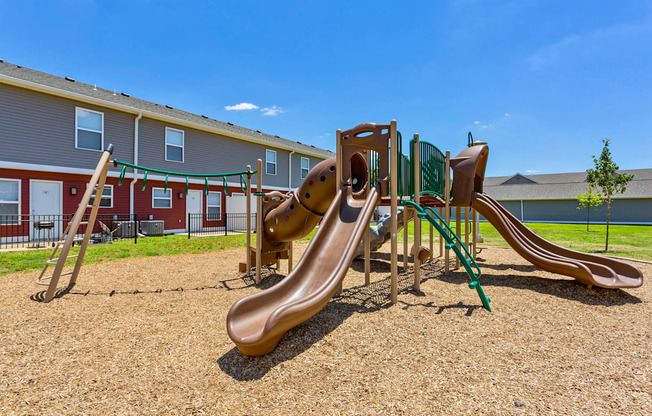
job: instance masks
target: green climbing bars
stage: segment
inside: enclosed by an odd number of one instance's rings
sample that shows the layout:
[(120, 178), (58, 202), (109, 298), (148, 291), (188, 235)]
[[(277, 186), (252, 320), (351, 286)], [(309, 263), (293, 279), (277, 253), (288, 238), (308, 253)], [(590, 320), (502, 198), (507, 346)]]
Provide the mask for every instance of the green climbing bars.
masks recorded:
[(206, 174), (186, 173), (162, 170), (158, 169), (141, 166), (126, 162), (117, 160), (113, 160), (114, 167), (121, 166), (123, 167), (119, 176), (119, 186), (121, 186), (125, 177), (127, 168), (131, 168), (141, 170), (145, 172), (143, 178), (142, 190), (146, 190), (147, 173), (152, 172), (165, 175), (165, 187), (166, 191), (169, 177), (170, 176), (186, 177), (186, 183), (185, 192), (187, 196), (189, 185), (189, 177), (200, 178), (204, 178), (204, 192), (207, 196), (209, 189), (208, 178), (222, 178), (223, 180), (224, 193), (228, 195), (228, 188), (227, 177), (239, 176), (240, 182), (240, 186), (243, 192), (245, 193), (247, 181), (250, 180), (251, 176), (257, 173), (256, 171), (242, 171), (222, 173), (212, 174)]
[[(423, 207), (411, 201), (403, 201), (402, 205), (414, 208), (420, 218), (424, 218), (428, 220), (446, 240), (446, 248), (452, 249), (460, 260), (466, 271), (470, 279), (469, 288), (476, 290), (484, 308), (491, 312), (490, 304), (490, 300), (485, 294), (478, 280), (481, 275), (481, 270), (461, 240), (439, 215), (436, 211), (429, 207)], [(459, 247), (462, 247), (466, 256), (462, 252)], [(445, 226), (443, 227), (439, 224), (439, 220)]]

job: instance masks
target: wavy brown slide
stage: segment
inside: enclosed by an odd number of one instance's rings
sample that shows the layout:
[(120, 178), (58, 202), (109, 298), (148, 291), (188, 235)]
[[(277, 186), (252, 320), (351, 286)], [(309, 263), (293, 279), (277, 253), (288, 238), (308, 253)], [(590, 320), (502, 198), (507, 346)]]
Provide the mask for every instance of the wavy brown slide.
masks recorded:
[(378, 189), (371, 189), (366, 199), (354, 199), (350, 185), (340, 189), (325, 215), (319, 228), (299, 262), (290, 274), (275, 286), (237, 301), (230, 310), (227, 317), (227, 326), (228, 334), (243, 354), (253, 356), (263, 355), (273, 350), (285, 332), (307, 320), (321, 310), (333, 296), (350, 265), (356, 250), (372, 215), (378, 199)]
[(494, 226), (513, 249), (531, 263), (547, 271), (566, 275), (572, 277), (585, 284), (608, 288), (633, 288), (641, 286), (643, 282), (642, 272), (635, 266), (625, 262), (602, 256), (574, 251), (554, 244), (540, 237), (515, 217), (506, 209), (487, 194), (479, 192), (474, 192), (471, 206)]

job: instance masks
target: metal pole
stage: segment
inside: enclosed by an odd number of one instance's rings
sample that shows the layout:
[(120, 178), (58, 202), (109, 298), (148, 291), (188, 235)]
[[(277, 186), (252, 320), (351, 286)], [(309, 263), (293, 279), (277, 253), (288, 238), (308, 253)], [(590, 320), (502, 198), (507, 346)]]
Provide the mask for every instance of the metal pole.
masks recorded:
[[(262, 202), (263, 204), (262, 196), (257, 195), (257, 212), (256, 217), (257, 221), (256, 230), (256, 268), (255, 281), (257, 285), (261, 279), (262, 253), (262, 236), (264, 232), (262, 225)], [(258, 193), (262, 192), (262, 159), (257, 159), (257, 191)]]
[(250, 277), (251, 271), (251, 252), (250, 248), (251, 244), (251, 172), (251, 165), (247, 165), (246, 168), (247, 172), (246, 197), (246, 275)]
[[(445, 157), (445, 204), (444, 208), (445, 212), (444, 219), (446, 224), (450, 224), (450, 151), (447, 150)], [(449, 275), (450, 269), (449, 263), (450, 253), (450, 249), (446, 248), (444, 253), (445, 255), (445, 273)]]
[[(415, 209), (414, 224), (414, 246), (415, 248), (413, 260), (414, 264), (414, 280), (413, 289), (417, 291), (420, 290), (420, 260), (418, 254), (421, 244), (421, 218), (416, 215), (416, 211)], [(414, 158), (413, 162), (414, 168), (414, 201), (416, 204), (420, 204), (420, 180), (421, 174), (419, 136), (416, 132), (414, 135)]]
[[(342, 132), (341, 129), (337, 129), (336, 134), (336, 185), (335, 194), (337, 198), (337, 193), (342, 187), (342, 162), (341, 135)], [(343, 277), (338, 285), (336, 293), (337, 295), (341, 295), (343, 287)], [(348, 160), (347, 163), (351, 163)]]
[(398, 149), (397, 126), (396, 120), (392, 120), (390, 124), (390, 193), (391, 209), (390, 213), (391, 217), (390, 221), (391, 237), (391, 293), (390, 298), (392, 304), (397, 303), (398, 287), (397, 242), (397, 198), (398, 194), (397, 189), (397, 182), (398, 176), (397, 167)]
[[(364, 257), (365, 279), (365, 285), (370, 285), (370, 223), (367, 223), (364, 238)], [(365, 156), (367, 163), (368, 169), (371, 162), (370, 154), (370, 150), (365, 151)], [(367, 194), (369, 194), (371, 186), (370, 181), (371, 177), (369, 169), (368, 181), (366, 186)]]

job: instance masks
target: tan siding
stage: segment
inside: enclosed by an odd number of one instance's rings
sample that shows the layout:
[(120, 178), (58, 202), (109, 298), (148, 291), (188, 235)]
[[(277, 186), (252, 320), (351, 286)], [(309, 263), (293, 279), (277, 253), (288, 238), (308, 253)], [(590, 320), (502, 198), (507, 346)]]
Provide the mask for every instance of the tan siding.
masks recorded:
[(75, 148), (75, 107), (78, 106), (104, 113), (104, 147), (111, 143), (115, 145), (115, 158), (132, 162), (133, 146), (133, 130), (135, 115), (86, 104), (81, 104), (71, 100), (2, 84), (0, 84), (0, 159), (6, 161), (91, 169), (95, 167), (99, 158), (99, 152)]

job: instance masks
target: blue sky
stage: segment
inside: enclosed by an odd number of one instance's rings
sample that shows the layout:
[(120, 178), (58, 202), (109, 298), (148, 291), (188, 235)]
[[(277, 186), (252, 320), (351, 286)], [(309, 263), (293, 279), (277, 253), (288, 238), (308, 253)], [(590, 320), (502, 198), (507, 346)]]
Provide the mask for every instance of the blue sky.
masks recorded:
[(491, 145), (487, 175), (581, 171), (592, 166), (591, 155), (600, 153), (602, 137), (610, 137), (615, 160), (624, 168), (652, 168), (652, 3), (648, 1), (485, 1), (477, 0), (388, 2), (374, 1), (86, 1), (49, 1), (37, 2), (0, 0), (0, 59), (77, 80), (298, 141), (334, 150), (334, 132), (366, 121), (385, 122), (395, 118), (406, 141), (415, 133), (455, 156), (465, 146), (467, 131)]

